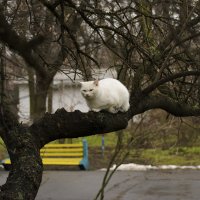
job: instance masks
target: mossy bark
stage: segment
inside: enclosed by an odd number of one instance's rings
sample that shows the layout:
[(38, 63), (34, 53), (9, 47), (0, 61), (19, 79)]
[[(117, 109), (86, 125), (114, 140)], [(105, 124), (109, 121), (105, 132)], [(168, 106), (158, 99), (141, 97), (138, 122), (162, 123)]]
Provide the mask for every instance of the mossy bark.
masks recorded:
[(8, 178), (5, 184), (0, 187), (0, 199), (5, 200), (20, 200), (22, 199), (27, 200), (34, 200), (41, 182), (43, 169), (41, 160), (39, 152), (39, 146), (37, 140), (34, 135), (30, 133), (28, 127), (18, 123), (18, 122), (14, 115), (7, 110), (2, 110), (3, 116), (1, 116), (0, 124), (1, 126), (1, 136), (4, 141), (8, 151), (12, 163)]
[(55, 114), (46, 114), (39, 120), (35, 122), (29, 128), (23, 125), (18, 123), (17, 119), (13, 118), (9, 112), (3, 111), (4, 117), (0, 119), (0, 127), (5, 127), (2, 130), (1, 135), (6, 145), (12, 163), (10, 172), (6, 183), (0, 187), (0, 199), (11, 200), (33, 200), (36, 196), (41, 182), (43, 169), (39, 151), (42, 146), (51, 141), (61, 138), (71, 138), (80, 137), (86, 135), (101, 134), (105, 132), (109, 132), (124, 128), (127, 126), (128, 120), (125, 116), (127, 114), (121, 113), (116, 115), (105, 112), (96, 113), (92, 112), (86, 113), (81, 113), (80, 111), (68, 112), (63, 109), (59, 109)]

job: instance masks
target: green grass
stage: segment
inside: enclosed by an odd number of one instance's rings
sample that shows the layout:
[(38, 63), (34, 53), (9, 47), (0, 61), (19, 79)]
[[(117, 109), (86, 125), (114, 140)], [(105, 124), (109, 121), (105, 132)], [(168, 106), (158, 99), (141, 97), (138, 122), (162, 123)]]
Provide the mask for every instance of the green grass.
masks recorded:
[[(136, 149), (132, 148), (130, 151), (130, 154), (126, 162), (133, 162), (141, 164), (163, 165), (169, 164), (174, 165), (200, 165), (200, 147), (173, 147), (175, 148), (170, 148), (166, 150), (158, 149), (160, 148), (152, 149)], [(102, 135), (96, 135), (92, 136), (84, 137), (88, 142), (88, 144), (91, 149), (101, 147), (102, 141)], [(114, 150), (114, 148), (117, 142), (117, 133), (104, 134), (105, 148), (109, 147), (109, 148)], [(1, 154), (5, 152), (5, 147), (1, 139), (0, 140), (0, 152)], [(74, 143), (81, 142), (83, 138), (78, 138), (76, 139), (72, 139), (73, 144)], [(68, 143), (67, 138), (64, 142)], [(111, 154), (110, 150), (107, 154)]]
[(0, 152), (3, 151), (5, 151), (5, 146), (1, 138), (0, 139)]
[(2, 158), (3, 160), (6, 154), (6, 148), (1, 138), (0, 139), (0, 161)]
[[(72, 143), (75, 143), (82, 142), (83, 139), (86, 139), (88, 143), (88, 146), (93, 147), (97, 147), (101, 146), (102, 142), (102, 135), (92, 135), (94, 136), (89, 136), (81, 138), (78, 138), (72, 139)], [(114, 147), (116, 145), (117, 141), (117, 137), (116, 133), (110, 133), (108, 134), (104, 134), (104, 142), (105, 146)], [(67, 139), (66, 138), (65, 143), (71, 143), (71, 139)]]
[[(117, 137), (116, 133), (108, 133), (110, 134), (105, 134), (104, 136), (104, 140), (105, 146), (114, 147), (116, 145), (117, 141)], [(88, 141), (88, 145), (91, 146), (101, 146), (102, 142), (102, 135), (97, 135), (93, 136), (89, 136), (84, 138)]]
[(200, 147), (184, 147), (182, 148), (172, 148), (168, 150), (154, 149), (142, 149), (138, 150), (137, 154), (138, 156), (137, 158), (140, 163), (156, 165), (164, 165), (168, 164), (173, 165), (200, 165), (200, 158), (199, 160), (200, 152)]

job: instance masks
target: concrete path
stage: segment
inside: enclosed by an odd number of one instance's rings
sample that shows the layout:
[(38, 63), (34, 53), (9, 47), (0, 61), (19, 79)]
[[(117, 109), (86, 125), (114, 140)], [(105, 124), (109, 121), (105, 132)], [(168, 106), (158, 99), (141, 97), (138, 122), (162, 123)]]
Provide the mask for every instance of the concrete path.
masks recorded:
[[(200, 170), (149, 170), (147, 171), (117, 171), (106, 188), (104, 200), (200, 200)], [(103, 177), (105, 172), (101, 171), (45, 171), (40, 189), (37, 196), (36, 200), (93, 200), (97, 193), (101, 185)], [(4, 183), (8, 173), (0, 170), (0, 184)]]

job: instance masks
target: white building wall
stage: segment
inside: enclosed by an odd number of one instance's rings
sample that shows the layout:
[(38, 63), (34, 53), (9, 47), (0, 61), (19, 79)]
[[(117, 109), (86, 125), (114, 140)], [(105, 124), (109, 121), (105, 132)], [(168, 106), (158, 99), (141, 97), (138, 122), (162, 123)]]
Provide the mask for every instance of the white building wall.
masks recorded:
[[(72, 73), (67, 76), (63, 73), (57, 73), (55, 77), (54, 76), (53, 87), (53, 101), (52, 112), (54, 113), (57, 109), (62, 108), (64, 107), (67, 111), (72, 112), (75, 110), (79, 110), (83, 112), (88, 112), (88, 107), (85, 101), (80, 92), (80, 86), (76, 83), (82, 81), (81, 77), (76, 76), (76, 81), (73, 82), (74, 74)], [(29, 122), (30, 111), (29, 98), (28, 83), (25, 81), (18, 81), (19, 89), (19, 105), (18, 105), (20, 121), (24, 122), (25, 123)], [(116, 77), (116, 73), (115, 70), (110, 70), (100, 69), (95, 71), (95, 78), (99, 78), (100, 79), (108, 77)]]

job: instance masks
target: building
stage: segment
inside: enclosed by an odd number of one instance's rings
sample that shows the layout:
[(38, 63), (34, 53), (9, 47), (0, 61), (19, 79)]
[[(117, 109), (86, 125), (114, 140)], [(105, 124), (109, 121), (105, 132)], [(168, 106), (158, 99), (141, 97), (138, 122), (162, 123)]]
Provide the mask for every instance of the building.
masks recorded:
[[(62, 108), (64, 107), (67, 111), (72, 112), (75, 110), (79, 110), (83, 112), (88, 112), (88, 107), (85, 101), (80, 92), (80, 86), (79, 82), (83, 80), (81, 76), (77, 76), (76, 74), (72, 72), (67, 74), (63, 72), (58, 72), (54, 78), (52, 86), (53, 90), (52, 101), (52, 113), (54, 113), (57, 109)], [(18, 113), (21, 121), (25, 123), (29, 122), (30, 114), (30, 109), (29, 94), (28, 83), (27, 79), (19, 79), (14, 83), (19, 86), (18, 87), (19, 95)], [(108, 77), (116, 77), (116, 71), (112, 69), (96, 69), (94, 72), (94, 79), (98, 78), (101, 79)]]

